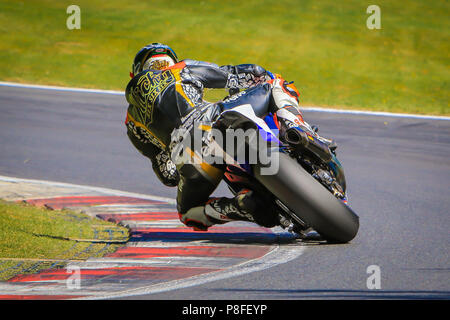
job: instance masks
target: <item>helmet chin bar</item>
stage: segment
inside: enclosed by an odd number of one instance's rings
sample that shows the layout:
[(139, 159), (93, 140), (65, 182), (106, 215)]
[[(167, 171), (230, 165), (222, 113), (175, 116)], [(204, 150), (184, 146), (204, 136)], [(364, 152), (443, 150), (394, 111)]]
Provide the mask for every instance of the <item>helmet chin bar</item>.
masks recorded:
[(170, 57), (167, 55), (155, 55), (157, 56), (153, 56), (145, 62), (143, 66), (143, 70), (151, 69), (154, 70), (161, 70), (171, 66), (175, 64), (174, 60)]

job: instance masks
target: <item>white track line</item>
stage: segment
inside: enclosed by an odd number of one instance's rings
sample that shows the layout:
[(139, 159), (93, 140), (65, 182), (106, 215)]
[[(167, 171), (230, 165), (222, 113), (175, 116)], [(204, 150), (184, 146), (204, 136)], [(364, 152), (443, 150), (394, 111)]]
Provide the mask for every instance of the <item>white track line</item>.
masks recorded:
[(50, 86), (44, 85), (24, 84), (9, 82), (1, 82), (0, 80), (0, 86), (11, 87), (31, 89), (40, 89), (44, 90), (63, 91), (76, 92), (85, 93), (96, 93), (103, 94), (120, 95), (124, 95), (123, 91), (106, 90), (96, 89), (78, 88), (68, 87)]
[[(441, 120), (450, 121), (450, 117), (426, 115), (397, 113), (383, 112), (367, 111), (359, 110), (337, 109), (326, 108), (310, 106), (299, 106), (306, 111), (317, 112), (331, 113), (342, 114), (361, 115), (374, 116), (380, 116), (402, 118), (409, 118), (429, 120)], [(33, 89), (74, 92), (85, 93), (110, 94), (113, 95), (124, 95), (123, 91), (106, 90), (96, 89), (77, 88), (67, 87), (49, 86), (45, 85), (23, 84), (11, 82), (4, 82), (0, 81), (0, 86)]]
[(365, 115), (374, 116), (380, 116), (402, 118), (409, 118), (429, 120), (441, 120), (450, 121), (450, 117), (426, 115), (397, 113), (383, 112), (370, 111), (358, 110), (336, 109), (331, 109), (318, 107), (306, 106), (300, 106), (302, 110), (314, 112), (332, 113), (339, 114)]
[(68, 183), (56, 182), (42, 180), (26, 179), (10, 177), (0, 175), (0, 181), (4, 181), (8, 182), (19, 183), (21, 182), (39, 184), (58, 187), (73, 188), (85, 189), (85, 190), (107, 194), (112, 194), (118, 196), (132, 197), (136, 197), (148, 200), (163, 201), (172, 204), (176, 204), (176, 200), (171, 198), (156, 196), (142, 194), (122, 191), (111, 189), (99, 187), (95, 187), (82, 185), (77, 185)]
[(277, 266), (277, 265), (286, 263), (297, 258), (304, 253), (305, 247), (298, 245), (292, 246), (279, 246), (262, 257), (244, 262), (244, 263), (219, 271), (167, 282), (161, 284), (157, 284), (141, 288), (112, 293), (108, 295), (102, 295), (80, 298), (81, 300), (109, 299), (159, 293), (196, 286), (215, 281), (228, 279), (233, 277), (240, 276), (250, 273), (263, 270)]
[(141, 267), (145, 266), (160, 267), (205, 268), (225, 269), (245, 260), (245, 258), (215, 257), (202, 257), (180, 256), (165, 256), (163, 257), (141, 258), (110, 258), (106, 257), (98, 258), (91, 258), (83, 262), (77, 262), (71, 263), (71, 266), (78, 266), (83, 270), (92, 269), (96, 270), (100, 269), (109, 268), (132, 267)]

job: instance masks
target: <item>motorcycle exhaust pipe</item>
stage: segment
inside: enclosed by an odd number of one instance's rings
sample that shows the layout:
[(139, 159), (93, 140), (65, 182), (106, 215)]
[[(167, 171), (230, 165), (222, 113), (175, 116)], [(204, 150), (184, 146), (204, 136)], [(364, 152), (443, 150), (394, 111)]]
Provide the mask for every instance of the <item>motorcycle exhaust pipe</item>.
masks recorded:
[(309, 135), (304, 131), (302, 129), (293, 127), (286, 130), (284, 137), (285, 141), (296, 148), (303, 150), (307, 150), (311, 152), (321, 160), (325, 162), (331, 161), (332, 157), (331, 152), (328, 146), (324, 143), (314, 137)]

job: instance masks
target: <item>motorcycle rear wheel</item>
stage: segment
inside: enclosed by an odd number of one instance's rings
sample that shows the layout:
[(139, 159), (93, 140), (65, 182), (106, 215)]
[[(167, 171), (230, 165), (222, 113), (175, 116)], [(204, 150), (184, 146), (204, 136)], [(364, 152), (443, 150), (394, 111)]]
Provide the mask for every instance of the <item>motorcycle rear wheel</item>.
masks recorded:
[(253, 166), (255, 178), (260, 182), (276, 197), (296, 215), (303, 221), (319, 233), (325, 239), (329, 242), (336, 243), (345, 243), (351, 241), (357, 234), (359, 227), (359, 217), (354, 213), (352, 209), (333, 196), (322, 184), (315, 179), (292, 158), (288, 155), (283, 153), (277, 153), (273, 159), (278, 159), (278, 169), (276, 173), (272, 174), (263, 174), (262, 170), (269, 166), (258, 164)]

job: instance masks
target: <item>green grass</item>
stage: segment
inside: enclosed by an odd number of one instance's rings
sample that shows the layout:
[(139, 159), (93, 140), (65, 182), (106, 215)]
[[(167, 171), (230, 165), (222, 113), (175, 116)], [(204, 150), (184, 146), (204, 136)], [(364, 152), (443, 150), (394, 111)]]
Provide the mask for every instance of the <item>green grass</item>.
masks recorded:
[(19, 203), (13, 203), (0, 200), (0, 280), (6, 280), (17, 274), (32, 273), (51, 267), (62, 267), (67, 264), (68, 260), (82, 260), (92, 257), (99, 257), (114, 251), (120, 246), (118, 242), (127, 240), (128, 234), (127, 229), (99, 219), (94, 219), (84, 214), (63, 210), (50, 210)]
[(257, 63), (271, 71), (282, 74), (287, 80), (294, 80), (302, 95), (302, 104), (384, 111), (450, 115), (449, 98), (449, 59), (450, 2), (413, 0), (401, 1), (380, 0), (375, 3), (381, 7), (381, 30), (366, 29), (366, 7), (372, 3), (353, 0), (341, 1), (327, 0), (313, 1), (296, 0), (200, 1), (118, 1), (79, 0), (75, 3), (81, 7), (81, 30), (70, 31), (66, 27), (66, 8), (71, 3), (64, 1), (0, 1), (0, 80), (9, 81), (123, 90), (129, 80), (128, 75), (135, 52), (145, 44), (156, 41), (166, 43), (173, 47), (180, 57), (214, 62), (220, 64)]

